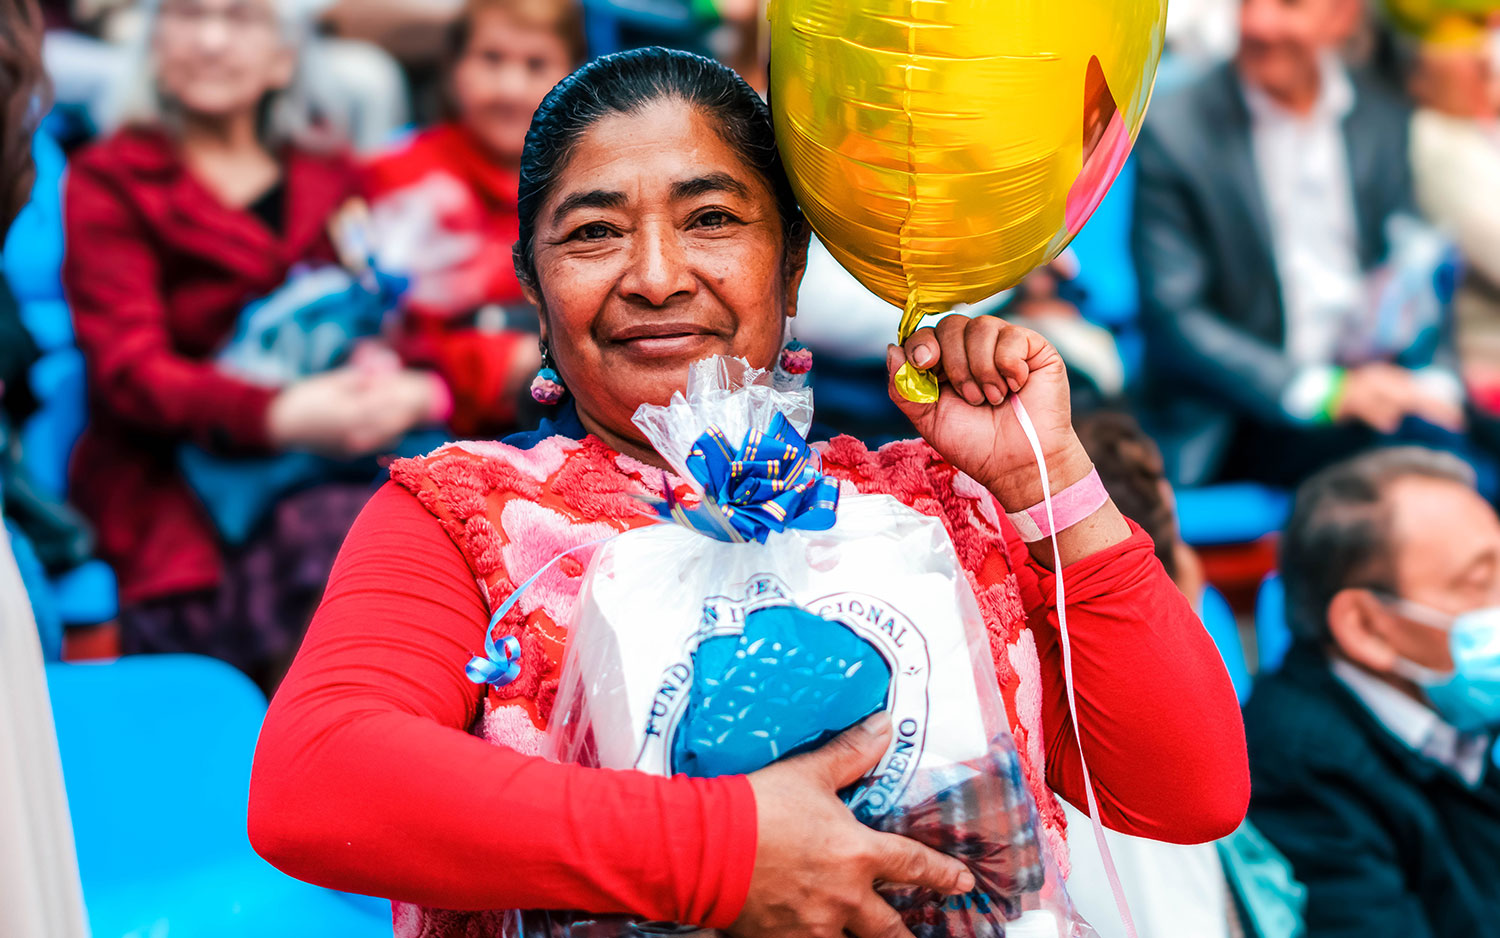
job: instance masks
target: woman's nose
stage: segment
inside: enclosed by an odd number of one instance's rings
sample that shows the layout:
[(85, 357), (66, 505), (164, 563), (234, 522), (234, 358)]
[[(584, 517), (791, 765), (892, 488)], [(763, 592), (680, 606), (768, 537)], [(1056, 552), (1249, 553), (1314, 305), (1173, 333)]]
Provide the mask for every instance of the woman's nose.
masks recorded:
[(628, 295), (636, 297), (652, 306), (664, 306), (675, 297), (691, 295), (695, 291), (696, 279), (673, 226), (663, 223), (642, 225), (636, 238), (630, 264), (620, 283), (620, 289)]

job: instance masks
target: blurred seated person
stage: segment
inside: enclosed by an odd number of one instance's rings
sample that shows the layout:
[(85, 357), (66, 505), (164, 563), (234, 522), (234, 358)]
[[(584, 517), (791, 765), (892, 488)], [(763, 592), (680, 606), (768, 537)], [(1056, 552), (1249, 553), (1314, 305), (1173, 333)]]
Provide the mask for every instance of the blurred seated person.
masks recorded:
[(1456, 340), (1465, 378), (1478, 399), (1490, 399), (1492, 409), (1500, 410), (1500, 120), (1500, 81), (1490, 35), (1483, 20), (1453, 15), (1438, 21), (1419, 44), (1408, 83), (1417, 107), (1411, 127), (1411, 157), (1417, 202), (1425, 216), (1454, 238), (1469, 267), (1454, 302)]
[(1400, 101), (1344, 67), (1335, 50), (1362, 22), (1360, 0), (1243, 0), (1236, 58), (1154, 104), (1135, 148), (1139, 177), (1132, 243), (1141, 283), (1150, 428), (1162, 445), (1174, 483), (1194, 484), (1229, 476), (1288, 486), (1322, 465), (1394, 433), (1413, 433), (1457, 449), (1464, 424), (1463, 398), (1435, 289), (1422, 304), (1389, 303), (1390, 292), (1409, 283), (1405, 257), (1431, 254), (1414, 219), (1407, 148), (1408, 112)]
[(461, 437), (498, 436), (515, 429), (517, 406), (541, 364), (534, 309), (525, 301), (510, 254), (517, 237), (516, 202), (519, 160), (533, 112), (547, 92), (585, 57), (581, 9), (575, 0), (468, 0), (450, 32), (447, 91), (452, 119), (418, 134), (397, 149), (375, 159), (366, 171), (381, 262), (411, 275), (411, 286), (404, 300), (407, 359), (432, 366), (447, 379), (456, 401), (451, 425)]
[(194, 652), (221, 657), (268, 685), (290, 658), (344, 533), (370, 491), (367, 484), (316, 488), (285, 499), (253, 541), (226, 550), (177, 468), (178, 447), (189, 442), (212, 453), (249, 456), (304, 449), (343, 457), (374, 452), (441, 412), (447, 391), (432, 374), (396, 368), (378, 376), (346, 367), (272, 389), (216, 368), (215, 355), (233, 332), (245, 303), (278, 290), (296, 265), (332, 261), (335, 252), (326, 229), (332, 216), (358, 189), (358, 172), (325, 131), (299, 81), (296, 0), (163, 0), (146, 25), (142, 72), (126, 89), (133, 95), (123, 128), (73, 159), (64, 199), (67, 249), (62, 276), (88, 369), (91, 420), (72, 457), (71, 496), (97, 528), (100, 552), (119, 575), (122, 649), (130, 652)]
[(465, 0), (333, 0), (320, 3), (322, 23), (338, 36), (372, 43), (384, 49), (409, 68), (430, 69), (440, 63), (448, 31)]
[[(111, 123), (110, 109), (117, 86), (129, 76), (132, 65), (132, 48), (138, 41), (150, 12), (162, 0), (50, 0), (44, 5), (48, 27), (44, 47), (45, 64), (54, 89), (54, 103), (70, 117), (82, 117), (86, 126), (76, 129), (88, 134)], [(324, 35), (310, 35), (301, 63), (355, 147), (363, 152), (386, 144), (410, 120), (407, 81), (396, 61), (372, 43)], [(309, 16), (328, 5), (331, 0), (296, 0), (298, 14)]]
[(1301, 486), (1280, 545), (1287, 618), (1296, 640), (1279, 673), (1259, 681), (1245, 712), (1252, 768), (1251, 820), (1288, 858), (1308, 892), (1307, 933), (1320, 938), (1500, 936), (1500, 771), (1493, 758), (1496, 727), (1500, 725), (1500, 518), (1475, 489), (1472, 470), (1452, 455), (1412, 446), (1373, 450), (1318, 472)]

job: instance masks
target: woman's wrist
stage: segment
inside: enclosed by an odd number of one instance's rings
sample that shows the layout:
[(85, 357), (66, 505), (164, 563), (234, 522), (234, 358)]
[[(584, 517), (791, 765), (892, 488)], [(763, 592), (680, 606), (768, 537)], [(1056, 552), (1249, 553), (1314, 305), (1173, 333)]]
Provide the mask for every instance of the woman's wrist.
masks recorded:
[[(1000, 477), (987, 487), (1008, 513), (1021, 512), (1043, 501), (1044, 497), (1040, 472), (1034, 461), (1029, 461)], [(1077, 437), (1070, 435), (1070, 439), (1062, 446), (1045, 455), (1050, 493), (1054, 495), (1087, 477), (1094, 469), (1093, 463)]]

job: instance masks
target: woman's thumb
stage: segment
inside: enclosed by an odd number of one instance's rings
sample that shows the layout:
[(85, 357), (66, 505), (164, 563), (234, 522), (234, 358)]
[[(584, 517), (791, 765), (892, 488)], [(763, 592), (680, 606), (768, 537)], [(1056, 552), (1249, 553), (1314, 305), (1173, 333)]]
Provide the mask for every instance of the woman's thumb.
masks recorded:
[(919, 403), (908, 400), (901, 392), (897, 385), (896, 377), (901, 368), (909, 363), (903, 347), (893, 344), (888, 346), (886, 363), (888, 379), (887, 386), (889, 398), (906, 417), (915, 424), (927, 416), (935, 405), (930, 403)]
[(825, 783), (835, 790), (851, 785), (875, 767), (887, 749), (891, 733), (891, 721), (888, 713), (880, 712), (845, 731), (815, 751), (803, 757), (817, 764), (817, 770)]

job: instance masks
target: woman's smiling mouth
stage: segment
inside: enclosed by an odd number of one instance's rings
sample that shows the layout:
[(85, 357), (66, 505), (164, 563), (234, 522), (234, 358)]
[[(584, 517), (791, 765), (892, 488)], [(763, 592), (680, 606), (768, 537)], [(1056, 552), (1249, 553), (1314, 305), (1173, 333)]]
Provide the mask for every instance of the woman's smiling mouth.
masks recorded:
[(665, 322), (661, 323), (635, 324), (618, 330), (608, 335), (608, 341), (635, 356), (655, 358), (674, 358), (697, 352), (703, 352), (722, 338), (717, 332), (708, 327), (692, 322)]

